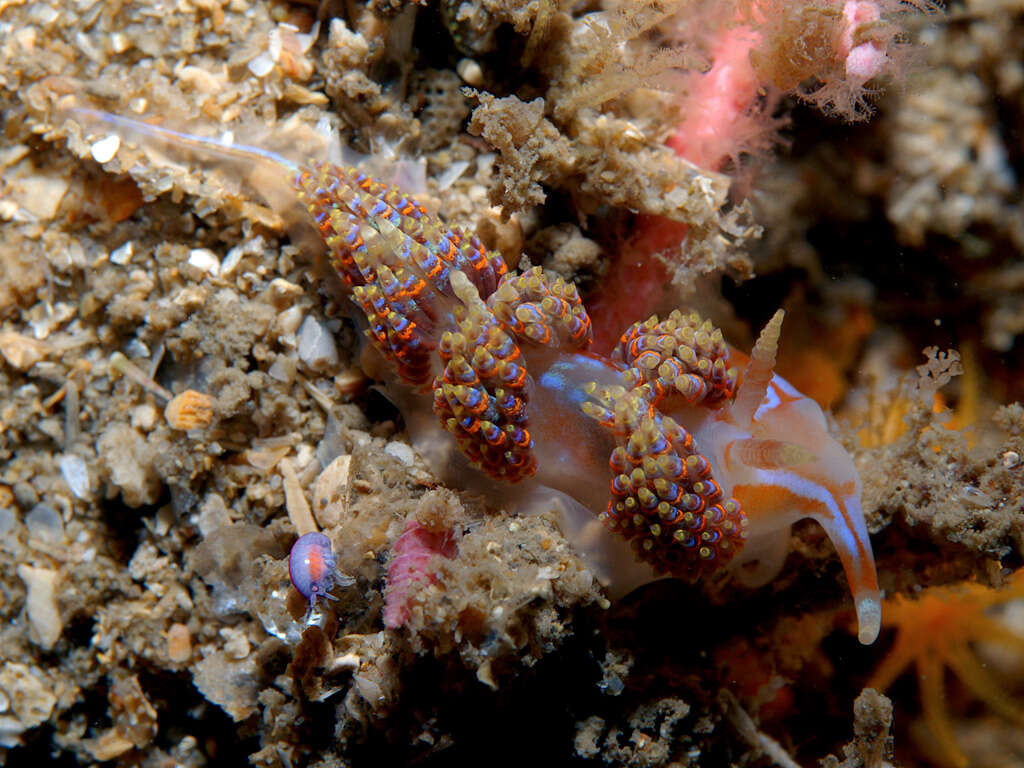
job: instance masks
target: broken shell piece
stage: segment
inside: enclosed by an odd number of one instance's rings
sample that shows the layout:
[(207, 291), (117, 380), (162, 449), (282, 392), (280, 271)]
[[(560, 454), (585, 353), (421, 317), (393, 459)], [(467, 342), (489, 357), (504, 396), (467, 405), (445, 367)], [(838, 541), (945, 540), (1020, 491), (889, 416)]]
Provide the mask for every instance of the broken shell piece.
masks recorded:
[(63, 625), (56, 603), (56, 582), (59, 576), (56, 571), (44, 568), (36, 568), (22, 563), (17, 569), (18, 575), (25, 584), (27, 591), (26, 609), (32, 630), (32, 639), (45, 650), (51, 649), (60, 637)]
[(247, 67), (251, 73), (258, 77), (263, 77), (270, 73), (274, 67), (274, 60), (268, 53), (264, 52), (255, 57), (247, 63)]
[(337, 457), (322, 471), (315, 482), (313, 491), (314, 515), (322, 528), (330, 529), (341, 523), (345, 512), (345, 500), (348, 487), (351, 456), (346, 454)]
[(295, 469), (291, 461), (285, 457), (278, 462), (284, 485), (286, 508), (290, 519), (300, 536), (308, 533), (317, 532), (317, 527), (315, 523)]
[(87, 465), (81, 457), (75, 454), (65, 454), (59, 459), (58, 464), (64, 479), (72, 492), (77, 498), (84, 499), (89, 498), (91, 490), (90, 481)]
[(115, 729), (132, 743), (135, 748), (141, 749), (147, 746), (157, 734), (157, 712), (147, 698), (136, 675), (123, 677), (115, 674), (115, 680), (110, 689), (108, 699)]
[(213, 398), (209, 395), (192, 390), (186, 390), (173, 398), (165, 408), (165, 417), (168, 423), (173, 429), (188, 430), (207, 427), (213, 420)]
[(13, 716), (7, 715), (0, 717), (0, 743), (5, 747), (14, 747), (20, 743), (20, 734), (27, 730), (37, 727), (49, 719), (58, 700), (54, 683), (42, 669), (15, 662), (7, 661), (0, 670), (0, 689), (3, 690)]
[(204, 248), (191, 249), (188, 260), (188, 264), (213, 276), (217, 276), (220, 271), (220, 261), (214, 252), (208, 249)]
[(309, 368), (315, 371), (322, 371), (327, 370), (337, 365), (339, 359), (333, 335), (324, 324), (312, 315), (307, 315), (299, 328), (297, 339), (297, 347), (300, 360)]
[(290, 452), (291, 448), (289, 445), (280, 445), (246, 449), (243, 454), (246, 461), (255, 468), (264, 471), (270, 471), (277, 465), (280, 460)]
[(91, 149), (91, 153), (94, 160), (99, 163), (105, 163), (111, 160), (116, 154), (120, 146), (120, 138), (115, 135), (110, 135), (92, 144)]
[(114, 759), (134, 748), (133, 743), (120, 734), (115, 728), (108, 728), (100, 736), (83, 740), (83, 745), (92, 757), (99, 762), (106, 762)]
[(123, 266), (130, 262), (134, 254), (133, 242), (129, 240), (119, 247), (110, 253), (109, 259), (112, 263)]
[(49, 348), (44, 343), (13, 331), (0, 332), (0, 353), (9, 364), (18, 370), (23, 371), (29, 368), (44, 357)]

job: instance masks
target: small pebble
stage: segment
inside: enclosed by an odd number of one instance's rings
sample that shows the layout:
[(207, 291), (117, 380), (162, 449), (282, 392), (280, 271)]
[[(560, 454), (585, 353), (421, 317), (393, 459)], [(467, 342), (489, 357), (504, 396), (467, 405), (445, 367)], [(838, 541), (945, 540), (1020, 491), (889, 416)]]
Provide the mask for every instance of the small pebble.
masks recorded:
[(459, 61), (456, 66), (456, 71), (460, 78), (470, 86), (477, 87), (483, 83), (483, 71), (479, 64), (474, 59), (464, 58)]
[(299, 329), (297, 340), (297, 350), (300, 358), (305, 365), (313, 370), (322, 370), (337, 365), (338, 361), (338, 355), (333, 336), (313, 315), (309, 315), (303, 321)]
[(296, 336), (303, 321), (304, 314), (302, 308), (298, 306), (294, 306), (285, 310), (278, 315), (275, 322), (278, 332), (278, 339), (284, 346), (293, 347), (296, 345)]
[(405, 465), (410, 466), (415, 462), (415, 455), (411, 447), (405, 443), (394, 441), (388, 443), (385, 447), (384, 451)]
[(210, 493), (203, 501), (199, 508), (196, 521), (201, 535), (205, 538), (209, 536), (215, 531), (232, 523), (229, 511), (225, 502), (219, 494)]
[(282, 278), (276, 278), (269, 284), (269, 297), (277, 309), (282, 310), (294, 303), (295, 299), (302, 295), (303, 289), (299, 286), (289, 281)]
[(50, 650), (60, 637), (63, 625), (56, 603), (56, 584), (58, 577), (58, 572), (44, 568), (36, 568), (22, 563), (17, 569), (18, 575), (25, 584), (27, 590), (26, 609), (32, 631), (31, 639), (45, 650)]
[(84, 460), (75, 454), (66, 454), (59, 459), (59, 466), (65, 481), (76, 498), (85, 499), (89, 497), (91, 489), (88, 470)]
[(190, 633), (188, 627), (180, 623), (174, 623), (167, 629), (167, 644), (168, 658), (175, 663), (183, 663), (189, 660), (192, 654), (192, 647)]
[(143, 431), (149, 431), (153, 429), (156, 424), (159, 413), (154, 405), (146, 403), (136, 407), (132, 410), (130, 418), (132, 426)]
[(227, 253), (221, 265), (221, 276), (226, 277), (233, 273), (240, 263), (243, 257), (250, 255), (260, 255), (266, 247), (262, 236), (256, 236), (230, 249)]
[(5, 536), (14, 526), (16, 522), (16, 517), (13, 509), (8, 506), (0, 507), (0, 536)]
[(13, 367), (21, 371), (26, 370), (44, 357), (49, 348), (44, 343), (13, 331), (2, 331), (0, 335), (0, 355)]
[(274, 68), (274, 61), (268, 53), (261, 53), (248, 62), (247, 67), (252, 73), (258, 77), (262, 77), (268, 74)]
[(111, 160), (116, 154), (120, 146), (120, 138), (114, 134), (92, 144), (91, 149), (91, 154), (94, 160), (99, 163), (105, 163)]
[(65, 539), (65, 532), (60, 514), (52, 507), (43, 502), (34, 506), (25, 517), (25, 525), (31, 537), (43, 542), (57, 545), (63, 543)]
[(1005, 452), (1002, 456), (1002, 461), (1004, 468), (1009, 469), (1016, 468), (1020, 463), (1020, 455), (1015, 451), (1010, 450)]
[(129, 357), (135, 359), (148, 359), (151, 354), (149, 347), (141, 339), (133, 338), (125, 345), (124, 350)]
[(220, 269), (220, 262), (217, 256), (210, 249), (198, 248), (190, 251), (188, 262), (189, 264), (214, 276), (218, 276)]
[(132, 241), (127, 241), (111, 253), (109, 258), (112, 263), (119, 265), (124, 265), (129, 263), (133, 256), (133, 245)]
[(250, 644), (245, 634), (240, 628), (221, 628), (218, 633), (225, 639), (224, 650), (225, 654), (230, 658), (237, 660), (243, 659), (248, 656), (251, 650)]
[(13, 714), (25, 729), (36, 728), (49, 719), (58, 700), (56, 693), (54, 680), (39, 666), (31, 666), (13, 661), (4, 661), (0, 673), (0, 687), (9, 698), (10, 708)]

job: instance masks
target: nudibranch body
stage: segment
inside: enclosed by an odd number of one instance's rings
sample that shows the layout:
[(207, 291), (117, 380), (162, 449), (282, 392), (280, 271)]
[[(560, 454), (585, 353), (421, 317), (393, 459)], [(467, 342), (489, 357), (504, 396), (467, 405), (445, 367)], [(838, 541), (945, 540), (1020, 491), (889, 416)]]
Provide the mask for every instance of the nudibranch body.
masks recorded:
[(337, 558), (333, 551), (330, 539), (321, 532), (309, 532), (299, 537), (293, 545), (289, 555), (289, 576), (297, 591), (309, 600), (310, 606), (315, 606), (318, 598), (337, 599), (329, 593), (335, 584), (347, 585), (352, 583), (352, 579), (340, 573), (337, 567)]
[[(239, 147), (84, 110), (71, 113), (133, 137), (271, 166), (287, 177), (351, 297), (354, 319), (365, 331), (376, 357), (363, 360), (402, 412), (413, 444), (441, 477), (457, 486), (487, 491), (499, 503), (523, 512), (561, 500), (563, 529), (616, 594), (663, 575), (693, 580), (731, 566), (748, 582), (767, 580), (783, 563), (791, 523), (808, 516), (822, 524), (839, 552), (854, 597), (863, 643), (873, 642), (880, 624), (880, 603), (872, 553), (859, 503), (860, 482), (850, 457), (829, 434), (822, 411), (773, 372), (782, 312), (767, 325), (742, 373), (732, 362), (744, 362), (707, 320), (680, 312), (631, 325), (609, 359), (590, 353), (591, 323), (574, 286), (536, 267), (518, 275), (473, 235), (443, 222), (401, 189), (373, 179), (355, 167), (315, 162), (295, 163), (259, 148)], [(752, 560), (757, 568), (739, 569)]]

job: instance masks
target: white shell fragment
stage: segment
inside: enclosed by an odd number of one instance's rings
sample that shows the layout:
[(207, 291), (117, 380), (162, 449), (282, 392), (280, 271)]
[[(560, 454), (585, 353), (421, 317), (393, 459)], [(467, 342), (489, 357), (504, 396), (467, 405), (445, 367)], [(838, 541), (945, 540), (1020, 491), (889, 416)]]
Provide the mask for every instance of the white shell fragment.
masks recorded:
[(321, 324), (315, 316), (307, 315), (299, 329), (297, 340), (297, 348), (299, 356), (303, 363), (313, 370), (322, 370), (337, 365), (338, 361), (338, 355), (333, 336), (328, 329)]
[(91, 154), (94, 160), (99, 163), (105, 163), (113, 159), (120, 147), (120, 138), (116, 135), (110, 135), (92, 144), (91, 149)]
[(254, 76), (262, 77), (270, 73), (274, 66), (274, 61), (268, 53), (264, 52), (255, 57), (247, 63), (247, 67)]
[(25, 525), (30, 537), (46, 545), (61, 546), (65, 540), (65, 532), (62, 519), (59, 512), (47, 503), (39, 503), (34, 506), (25, 517)]
[(278, 465), (282, 475), (285, 494), (286, 507), (289, 518), (300, 536), (318, 530), (295, 469), (291, 461), (286, 458), (282, 458)]
[(197, 248), (190, 251), (188, 262), (190, 265), (202, 270), (214, 276), (218, 276), (220, 269), (220, 262), (216, 255), (208, 249), (202, 248)]
[(455, 182), (466, 170), (470, 164), (468, 161), (455, 161), (437, 178), (438, 191), (444, 191), (451, 187)]
[(342, 523), (345, 515), (345, 499), (348, 486), (351, 461), (351, 455), (345, 454), (337, 457), (321, 472), (314, 484), (313, 495), (314, 514), (317, 521), (324, 528), (332, 528)]
[(133, 254), (133, 243), (129, 240), (112, 252), (109, 257), (111, 262), (118, 265), (123, 265), (127, 264), (131, 261)]
[(88, 498), (90, 494), (90, 482), (87, 467), (85, 461), (75, 454), (66, 454), (59, 459), (59, 466), (63, 477), (72, 492), (77, 498), (84, 499)]
[(56, 584), (59, 573), (50, 569), (33, 567), (22, 563), (17, 569), (18, 575), (26, 585), (27, 593), (26, 608), (31, 629), (31, 639), (44, 649), (49, 650), (54, 646), (61, 634), (63, 625), (56, 603)]
[(388, 454), (407, 466), (411, 466), (415, 461), (415, 455), (413, 449), (406, 443), (392, 441), (386, 445), (384, 451)]

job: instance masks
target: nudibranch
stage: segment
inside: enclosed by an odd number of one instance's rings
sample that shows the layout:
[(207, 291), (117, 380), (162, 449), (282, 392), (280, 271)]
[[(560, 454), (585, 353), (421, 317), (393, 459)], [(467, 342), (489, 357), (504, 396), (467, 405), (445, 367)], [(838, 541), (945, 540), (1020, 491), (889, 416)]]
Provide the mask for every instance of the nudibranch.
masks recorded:
[(725, 343), (721, 332), (699, 316), (675, 311), (664, 319), (654, 317), (626, 328), (610, 359), (589, 352), (592, 324), (573, 285), (539, 268), (513, 273), (499, 254), (488, 251), (474, 234), (443, 222), (401, 188), (376, 180), (354, 166), (313, 161), (298, 164), (266, 150), (223, 143), (86, 110), (70, 114), (127, 136), (274, 167), (290, 184), (352, 300), (353, 315), (369, 340), (363, 363), (402, 412), (412, 443), (439, 476), (456, 486), (490, 493), (497, 504), (523, 512), (560, 502), (563, 529), (615, 595), (664, 575), (692, 581), (730, 567), (746, 583), (766, 582), (782, 565), (792, 523), (807, 516), (822, 524), (840, 556), (854, 600), (861, 643), (872, 643), (879, 631), (881, 610), (874, 560), (860, 504), (861, 483), (849, 455), (829, 434), (823, 412), (773, 371), (782, 318), (781, 311), (765, 326), (748, 360)]
[(292, 583), (300, 594), (309, 600), (310, 607), (314, 607), (319, 597), (335, 600), (329, 591), (337, 584), (345, 586), (352, 584), (353, 580), (339, 571), (337, 565), (337, 557), (334, 553), (330, 539), (321, 532), (309, 532), (299, 537), (293, 545), (289, 555), (289, 575)]

